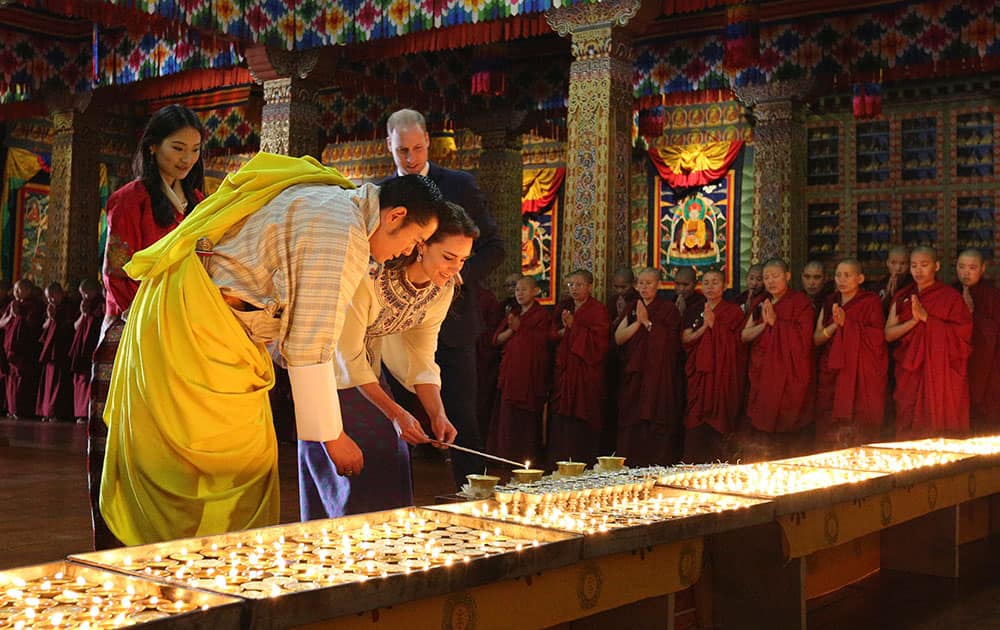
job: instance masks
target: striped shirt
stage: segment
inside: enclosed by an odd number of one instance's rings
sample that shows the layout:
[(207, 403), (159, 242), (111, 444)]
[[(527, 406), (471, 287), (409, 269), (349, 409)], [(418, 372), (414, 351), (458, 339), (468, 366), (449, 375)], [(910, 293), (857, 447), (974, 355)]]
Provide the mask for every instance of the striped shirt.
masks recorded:
[(370, 183), (352, 191), (323, 184), (302, 184), (288, 188), (248, 218), (232, 227), (213, 248), (213, 254), (205, 262), (208, 274), (224, 295), (237, 298), (281, 320), (271, 351), (276, 359), (289, 367), (299, 367), (331, 362), (344, 325), (346, 310), (362, 279), (367, 276), (370, 262), (369, 236), (375, 232), (380, 220), (378, 188)]

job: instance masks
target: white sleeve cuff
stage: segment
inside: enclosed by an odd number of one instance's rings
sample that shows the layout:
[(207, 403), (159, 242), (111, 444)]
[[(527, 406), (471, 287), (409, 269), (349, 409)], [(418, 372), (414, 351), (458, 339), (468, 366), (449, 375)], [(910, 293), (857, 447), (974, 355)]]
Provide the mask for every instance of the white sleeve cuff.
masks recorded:
[(298, 440), (307, 441), (327, 441), (339, 438), (343, 430), (343, 426), (334, 369), (332, 362), (288, 368), (294, 406)]

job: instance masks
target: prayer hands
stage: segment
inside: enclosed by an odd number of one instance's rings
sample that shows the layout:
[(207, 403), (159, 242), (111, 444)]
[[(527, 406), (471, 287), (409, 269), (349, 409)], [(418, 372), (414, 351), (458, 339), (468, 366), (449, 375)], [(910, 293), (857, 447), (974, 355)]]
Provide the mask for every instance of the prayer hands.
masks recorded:
[(627, 306), (627, 302), (623, 295), (619, 295), (617, 299), (616, 304), (617, 316), (620, 317), (624, 314)]
[(885, 297), (891, 297), (895, 292), (897, 287), (899, 275), (892, 274), (889, 279), (885, 291)]
[(970, 313), (974, 313), (974, 301), (968, 286), (963, 286), (962, 297), (966, 304), (969, 309)]
[(520, 318), (516, 315), (510, 312), (507, 316), (507, 322), (508, 326), (511, 330), (516, 332), (519, 328), (520, 324)]
[(765, 299), (761, 304), (762, 317), (765, 324), (771, 326), (773, 326), (776, 322), (776, 313), (772, 303), (769, 299)]
[(573, 313), (567, 309), (562, 311), (561, 315), (561, 319), (564, 327), (567, 329), (571, 328), (573, 321)]
[(54, 319), (56, 314), (56, 305), (52, 303), (48, 303), (46, 309), (46, 314), (49, 319)]
[(686, 308), (686, 300), (684, 296), (678, 295), (675, 300), (675, 305), (680, 313), (683, 315)]
[(917, 295), (915, 293), (911, 299), (912, 314), (914, 319), (919, 322), (926, 322), (928, 318), (928, 314), (926, 310), (922, 305)]
[(642, 300), (639, 300), (636, 305), (636, 314), (637, 320), (640, 324), (648, 329), (651, 322), (648, 315), (648, 311), (645, 304)]
[(833, 320), (837, 325), (839, 327), (843, 327), (846, 321), (846, 311), (837, 304), (833, 304)]
[[(445, 414), (442, 413), (436, 417), (431, 419), (431, 427), (436, 439), (447, 444), (453, 443), (457, 435), (457, 431)], [(434, 444), (439, 448), (445, 448), (442, 444)]]
[(704, 324), (707, 328), (712, 328), (714, 325), (716, 316), (715, 316), (713, 308), (706, 303), (702, 316)]
[(338, 439), (324, 442), (325, 447), (329, 456), (336, 466), (338, 473), (345, 476), (349, 477), (362, 471), (364, 466), (364, 460), (362, 452), (355, 442), (344, 431)]

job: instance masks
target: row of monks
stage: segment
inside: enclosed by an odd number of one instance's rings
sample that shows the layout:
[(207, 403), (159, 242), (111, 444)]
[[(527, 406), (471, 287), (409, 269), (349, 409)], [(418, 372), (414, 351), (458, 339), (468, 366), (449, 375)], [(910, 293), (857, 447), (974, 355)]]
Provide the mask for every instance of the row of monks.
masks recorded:
[(87, 419), (90, 400), (90, 386), (94, 352), (99, 336), (104, 314), (104, 298), (98, 282), (88, 279), (80, 283), (77, 291), (68, 292), (58, 283), (51, 283), (43, 291), (28, 279), (21, 279), (11, 287), (10, 282), (0, 281), (0, 385), (0, 408), (5, 414), (16, 418), (71, 421)]
[(634, 465), (769, 459), (878, 441), (992, 432), (1000, 425), (1000, 412), (988, 403), (990, 392), (1000, 391), (1000, 292), (984, 276), (987, 264), (979, 250), (966, 250), (957, 259), (955, 285), (939, 282), (940, 262), (934, 249), (896, 247), (888, 254), (885, 277), (867, 281), (858, 261), (842, 260), (828, 282), (821, 263), (811, 261), (801, 270), (802, 290), (791, 288), (792, 275), (785, 261), (774, 259), (748, 269), (746, 290), (737, 296), (726, 292), (722, 273), (706, 271), (697, 283), (694, 269), (680, 269), (672, 293), (662, 294), (660, 271), (646, 268), (635, 279), (627, 269), (615, 274), (614, 293), (605, 305), (592, 297), (592, 274), (578, 270), (567, 278), (568, 298), (551, 310), (538, 304), (538, 285), (529, 277), (508, 277), (508, 297), (502, 302), (483, 293), (485, 333), (479, 341), (480, 371), (479, 415), (491, 451), (517, 461), (591, 460), (600, 452), (617, 452)]

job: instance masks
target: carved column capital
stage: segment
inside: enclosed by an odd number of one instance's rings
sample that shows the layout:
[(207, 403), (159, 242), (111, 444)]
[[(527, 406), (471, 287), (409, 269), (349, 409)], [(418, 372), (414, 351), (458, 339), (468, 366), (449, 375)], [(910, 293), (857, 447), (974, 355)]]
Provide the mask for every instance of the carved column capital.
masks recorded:
[(264, 83), (269, 80), (280, 78), (292, 78), (305, 79), (315, 68), (319, 60), (320, 48), (314, 48), (301, 51), (288, 51), (258, 45), (247, 48), (246, 57), (248, 68), (255, 81), (259, 83)]
[(813, 86), (813, 81), (809, 79), (794, 79), (788, 80), (773, 81), (762, 85), (736, 86), (732, 88), (737, 98), (744, 106), (751, 108), (761, 105), (769, 105), (784, 102), (803, 102)]
[(50, 114), (54, 114), (63, 112), (74, 113), (84, 113), (87, 109), (93, 97), (93, 92), (89, 91), (78, 93), (70, 93), (68, 90), (61, 89), (44, 92), (43, 101), (47, 110)]
[(613, 27), (626, 25), (638, 12), (641, 5), (641, 0), (617, 0), (613, 1), (581, 4), (552, 9), (546, 12), (546, 20), (552, 29), (562, 37), (572, 34), (575, 38), (579, 35), (583, 36), (582, 32), (597, 27)]
[(483, 149), (497, 147), (521, 152), (523, 127), (528, 112), (522, 110), (514, 109), (509, 107), (484, 111), (476, 111), (465, 117), (465, 121), (474, 132), (481, 137)]

